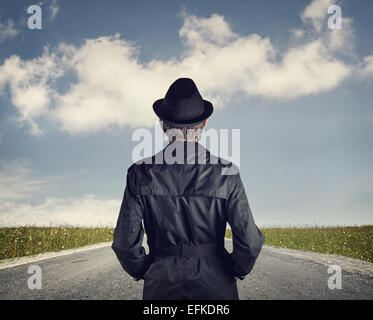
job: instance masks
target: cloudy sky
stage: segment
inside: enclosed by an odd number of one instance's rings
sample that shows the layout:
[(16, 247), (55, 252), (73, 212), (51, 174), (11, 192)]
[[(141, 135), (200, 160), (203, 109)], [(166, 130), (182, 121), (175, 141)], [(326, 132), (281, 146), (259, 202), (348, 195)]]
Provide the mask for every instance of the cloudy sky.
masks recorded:
[[(240, 168), (250, 205), (257, 224), (261, 226), (318, 224), (323, 225), (373, 224), (373, 44), (371, 40), (373, 3), (369, 1), (326, 0), (206, 1), (110, 1), (42, 0), (38, 3), (42, 9), (42, 30), (30, 30), (27, 26), (27, 5), (38, 4), (30, 1), (2, 0), (0, 7), (0, 225), (15, 225), (28, 224), (115, 225), (125, 185), (126, 170), (131, 165), (133, 148), (132, 133), (137, 128), (154, 128), (156, 118), (152, 111), (152, 103), (165, 95), (170, 84), (179, 77), (190, 77), (194, 79), (202, 95), (214, 104), (215, 110), (206, 128), (240, 129)], [(342, 10), (342, 29), (330, 29), (328, 7), (338, 5)]]

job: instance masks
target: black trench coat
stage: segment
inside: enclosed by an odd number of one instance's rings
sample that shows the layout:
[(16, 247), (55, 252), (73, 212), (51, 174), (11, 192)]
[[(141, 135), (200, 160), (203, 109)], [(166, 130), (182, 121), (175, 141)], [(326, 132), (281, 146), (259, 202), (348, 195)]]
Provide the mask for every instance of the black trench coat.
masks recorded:
[[(143, 299), (239, 299), (234, 275), (241, 279), (251, 271), (264, 242), (264, 236), (255, 224), (237, 167), (221, 158), (214, 156), (199, 143), (177, 141), (168, 145), (156, 155), (145, 159), (132, 165), (127, 171), (127, 182), (114, 235), (112, 247), (125, 271), (137, 280), (144, 278)], [(233, 252), (229, 253), (224, 248), (224, 239), (227, 221), (233, 233)], [(144, 233), (142, 222), (143, 221), (150, 253), (148, 255), (142, 245)]]

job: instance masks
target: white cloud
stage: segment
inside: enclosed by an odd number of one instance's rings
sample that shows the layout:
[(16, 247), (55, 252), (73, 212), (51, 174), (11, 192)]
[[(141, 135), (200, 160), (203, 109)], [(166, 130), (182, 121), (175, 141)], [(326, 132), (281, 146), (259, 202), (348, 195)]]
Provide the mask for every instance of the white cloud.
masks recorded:
[(34, 205), (25, 202), (5, 201), (0, 199), (0, 226), (17, 226), (26, 225), (49, 226), (51, 225), (56, 226), (65, 225), (89, 227), (94, 227), (103, 226), (114, 227), (117, 219), (120, 207), (120, 201), (116, 199), (104, 198), (98, 197), (91, 195), (87, 195), (80, 198), (47, 198), (42, 204)]
[(366, 56), (360, 66), (358, 72), (359, 75), (363, 77), (373, 76), (373, 55), (368, 55), (370, 56)]
[(329, 50), (334, 53), (341, 53), (347, 55), (354, 55), (355, 42), (354, 38), (353, 21), (351, 18), (343, 17), (343, 25), (342, 29), (338, 29), (328, 30), (325, 35), (324, 40)]
[(20, 159), (8, 162), (2, 160), (0, 162), (0, 200), (14, 200), (27, 199), (33, 196), (35, 193), (40, 191), (45, 185), (46, 181), (42, 179), (35, 177), (33, 171), (30, 167), (30, 163), (25, 160)]
[[(0, 89), (9, 84), (12, 102), (19, 113), (19, 120), (31, 124), (31, 133), (39, 135), (38, 119), (43, 116), (59, 124), (62, 129), (71, 133), (86, 133), (124, 126), (153, 126), (155, 118), (151, 106), (156, 99), (163, 97), (171, 83), (179, 77), (190, 77), (195, 80), (203, 96), (212, 101), (215, 107), (224, 107), (237, 94), (285, 100), (332, 90), (353, 73), (356, 66), (346, 64), (339, 56), (339, 52), (353, 42), (352, 19), (344, 18), (346, 28), (342, 30), (326, 30), (323, 22), (327, 16), (327, 7), (336, 1), (314, 0), (301, 15), (306, 24), (305, 29), (297, 28), (293, 33), (300, 42), (283, 52), (278, 52), (271, 42), (270, 38), (264, 38), (256, 34), (240, 35), (234, 32), (223, 16), (215, 14), (208, 18), (199, 17), (183, 14), (184, 24), (178, 32), (184, 49), (181, 55), (167, 60), (152, 60), (146, 63), (141, 63), (138, 58), (140, 48), (133, 43), (123, 39), (118, 35), (88, 39), (80, 46), (62, 44), (51, 51), (47, 50), (39, 57), (32, 60), (22, 60), (16, 56), (9, 57), (0, 67)], [(61, 89), (58, 83), (69, 83), (68, 88)]]
[(332, 54), (340, 53), (344, 55), (354, 55), (354, 40), (353, 19), (343, 16), (343, 12), (341, 6), (342, 22), (342, 29), (329, 29), (327, 23), (328, 19), (333, 16), (328, 12), (328, 8), (334, 5), (338, 5), (337, 0), (313, 0), (305, 9), (300, 16), (304, 23), (304, 26), (307, 30), (301, 28), (290, 30), (296, 38), (302, 38), (307, 34), (309, 38), (322, 39), (325, 48)]
[(41, 204), (33, 204), (29, 201), (42, 194), (49, 193), (54, 186), (55, 182), (55, 178), (41, 178), (32, 170), (29, 161), (19, 159), (11, 162), (0, 161), (0, 226), (4, 226), (27, 225), (31, 224), (38, 225), (56, 225), (69, 224), (75, 226), (114, 226), (117, 218), (120, 206), (120, 200), (111, 198), (99, 197), (92, 195), (85, 195), (79, 198), (75, 197), (61, 198), (45, 197)]
[(301, 14), (301, 16), (302, 20), (306, 23), (310, 23), (318, 32), (320, 32), (326, 19), (326, 15), (328, 8), (336, 3), (336, 0), (313, 0), (305, 9)]
[(6, 40), (9, 39), (14, 38), (19, 32), (15, 27), (14, 25), (14, 21), (10, 19), (9, 19), (5, 22), (0, 22), (0, 44)]
[(39, 6), (43, 6), (47, 8), (47, 12), (49, 13), (48, 20), (50, 21), (54, 20), (58, 13), (59, 13), (60, 7), (57, 0), (43, 0), (38, 3)]
[(36, 122), (39, 117), (48, 115), (51, 104), (51, 95), (55, 93), (53, 86), (53, 81), (63, 74), (63, 58), (58, 58), (54, 53), (50, 53), (46, 47), (42, 55), (31, 60), (22, 60), (19, 56), (13, 55), (5, 60), (0, 67), (0, 94), (7, 84), (10, 91), (12, 103), (18, 111), (20, 122), (27, 121), (31, 126), (31, 133), (35, 135), (40, 134), (40, 130)]
[(49, 8), (49, 12), (50, 10), (51, 18), (49, 19), (53, 20), (54, 20), (54, 19), (58, 13), (60, 8), (57, 2), (57, 0), (52, 0), (50, 3)]
[(229, 25), (221, 15), (214, 14), (209, 18), (201, 18), (191, 15), (184, 14), (182, 15), (184, 18), (184, 25), (179, 31), (179, 35), (186, 45), (194, 51), (205, 51), (208, 49), (223, 46), (240, 37), (232, 31)]
[(306, 33), (306, 31), (302, 29), (293, 28), (295, 29), (290, 29), (289, 31), (294, 38), (297, 39), (301, 39), (305, 37)]

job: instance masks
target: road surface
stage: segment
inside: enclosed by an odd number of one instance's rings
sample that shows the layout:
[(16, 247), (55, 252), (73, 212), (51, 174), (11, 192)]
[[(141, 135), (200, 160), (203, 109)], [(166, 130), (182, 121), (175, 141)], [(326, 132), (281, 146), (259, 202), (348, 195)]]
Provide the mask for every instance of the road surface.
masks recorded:
[[(238, 280), (239, 295), (241, 299), (373, 299), (373, 264), (357, 260), (331, 255), (326, 255), (294, 250), (264, 246), (253, 271), (242, 281)], [(135, 281), (123, 271), (110, 246), (84, 251), (8, 268), (0, 269), (0, 299), (142, 299), (142, 291), (143, 281)], [(42, 288), (32, 290), (28, 289), (28, 267), (35, 264), (41, 267), (42, 273)], [(334, 274), (328, 274), (327, 270), (329, 265), (338, 264), (342, 269), (342, 289), (328, 289), (328, 278)], [(226, 248), (231, 252), (231, 241), (227, 239)]]

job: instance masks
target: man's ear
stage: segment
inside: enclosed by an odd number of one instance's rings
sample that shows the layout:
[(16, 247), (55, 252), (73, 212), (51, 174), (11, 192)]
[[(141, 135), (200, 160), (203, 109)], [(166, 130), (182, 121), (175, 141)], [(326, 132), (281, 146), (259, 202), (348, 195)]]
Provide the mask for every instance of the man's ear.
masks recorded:
[(205, 129), (206, 124), (207, 126), (208, 119), (206, 119), (204, 123), (203, 129), (204, 127)]

